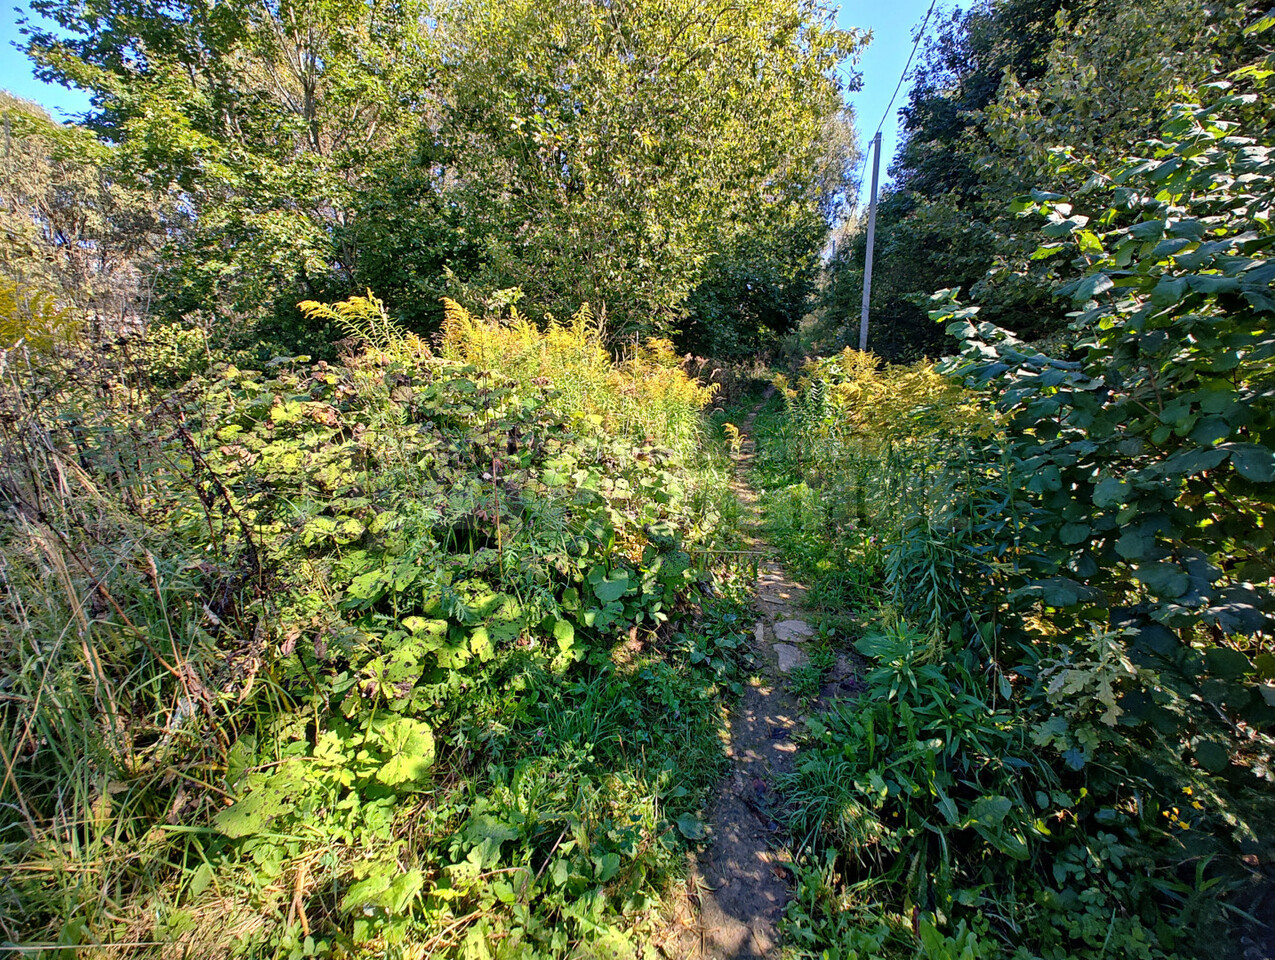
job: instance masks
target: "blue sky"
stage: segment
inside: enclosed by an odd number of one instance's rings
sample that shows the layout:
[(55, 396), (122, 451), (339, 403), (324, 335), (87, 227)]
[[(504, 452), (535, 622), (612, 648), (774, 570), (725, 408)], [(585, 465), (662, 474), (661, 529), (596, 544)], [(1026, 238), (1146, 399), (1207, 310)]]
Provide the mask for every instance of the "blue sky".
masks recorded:
[(12, 45), (20, 39), (17, 21), (19, 15), (6, 3), (4, 11), (0, 15), (0, 88), (7, 90), (15, 95), (41, 104), (59, 119), (65, 119), (88, 109), (89, 103), (87, 95), (77, 90), (68, 90), (59, 86), (46, 84), (36, 80), (32, 74), (30, 61)]
[[(883, 185), (888, 179), (886, 170), (898, 146), (899, 123), (898, 109), (907, 102), (912, 80), (905, 79), (894, 103), (886, 114), (887, 107), (912, 49), (916, 31), (920, 26), (930, 5), (930, 0), (843, 0), (837, 14), (837, 24), (843, 28), (870, 28), (873, 34), (871, 41), (860, 57), (857, 68), (862, 75), (862, 89), (848, 97), (856, 112), (856, 125), (864, 151), (878, 123), (882, 121), (882, 158), (880, 176)], [(973, 0), (939, 0), (927, 28), (927, 35), (932, 35), (940, 17), (954, 9), (968, 9)], [(866, 167), (861, 194), (865, 197), (870, 181), (870, 167)], [(912, 70), (918, 62), (913, 59)]]
[[(864, 145), (882, 117), (911, 49), (915, 30), (921, 22), (929, 6), (929, 0), (843, 0), (836, 16), (839, 26), (869, 28), (873, 31), (873, 40), (861, 56), (858, 66), (863, 75), (863, 88), (849, 97), (857, 112), (857, 123)], [(0, 18), (0, 88), (43, 105), (59, 118), (67, 118), (87, 109), (89, 100), (83, 93), (41, 83), (32, 76), (29, 61), (11, 45), (19, 39), (16, 13), (7, 6)], [(885, 169), (897, 146), (898, 108), (906, 99), (911, 82), (905, 81), (898, 99), (883, 123), (882, 180), (886, 179)], [(943, 9), (969, 6), (971, 0), (940, 0), (935, 19)]]

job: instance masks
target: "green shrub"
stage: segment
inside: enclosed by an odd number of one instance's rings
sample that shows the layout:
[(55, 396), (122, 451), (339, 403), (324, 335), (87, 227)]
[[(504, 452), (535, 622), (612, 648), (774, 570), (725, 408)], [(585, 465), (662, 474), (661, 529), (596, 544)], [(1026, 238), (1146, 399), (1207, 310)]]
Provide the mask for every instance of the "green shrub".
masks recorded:
[[(1072, 341), (1051, 356), (986, 323), (942, 291), (934, 316), (964, 341), (964, 355), (946, 366), (950, 395), (976, 413), (964, 429), (915, 385), (850, 354), (813, 364), (788, 396), (790, 422), (772, 443), (772, 473), (804, 484), (775, 497), (772, 516), (816, 576), (856, 585), (840, 598), (864, 611), (871, 624), (858, 649), (873, 665), (863, 697), (821, 719), (791, 781), (793, 831), (812, 849), (811, 894), (789, 918), (810, 953), (861, 950), (837, 909), (868, 915), (886, 954), (958, 950), (922, 934), (926, 922), (948, 937), (973, 936), (958, 951), (1013, 957), (1197, 956), (1219, 943), (1258, 894), (1246, 859), (1269, 849), (1272, 838), (1272, 555), (1268, 531), (1275, 458), (1271, 442), (1271, 225), (1265, 212), (1274, 193), (1267, 121), (1252, 114), (1253, 94), (1231, 94), (1208, 105), (1181, 106), (1143, 154), (1093, 178), (1075, 199), (1038, 191), (1018, 202), (1021, 213), (1046, 217), (1039, 257), (1059, 264), (1060, 293), (1074, 303)], [(798, 521), (778, 497), (814, 503), (817, 521)], [(863, 523), (848, 537), (833, 519), (848, 514)], [(1083, 162), (1058, 151), (1071, 176)]]
[[(291, 956), (399, 952), (410, 942), (445, 956), (497, 944), (501, 956), (553, 956), (627, 942), (678, 876), (705, 792), (721, 771), (720, 701), (738, 680), (742, 615), (735, 592), (707, 601), (704, 550), (729, 544), (721, 461), (696, 447), (701, 431), (691, 383), (643, 428), (580, 414), (555, 383), (493, 352), (482, 367), (434, 356), (387, 321), (372, 297), (347, 304), (348, 320), (374, 341), (340, 365), (283, 358), (257, 370), (218, 366), (168, 393), (157, 388), (144, 359), (166, 355), (167, 343), (127, 344), (69, 360), (61, 379), (8, 368), (4, 382), (0, 613), (6, 629), (0, 733), (5, 763), (0, 820), (2, 935), (13, 942), (87, 945), (130, 940), (172, 941), (191, 956)], [(668, 399), (668, 383), (633, 361), (595, 384), (599, 407), (622, 408), (605, 390), (650, 389)]]

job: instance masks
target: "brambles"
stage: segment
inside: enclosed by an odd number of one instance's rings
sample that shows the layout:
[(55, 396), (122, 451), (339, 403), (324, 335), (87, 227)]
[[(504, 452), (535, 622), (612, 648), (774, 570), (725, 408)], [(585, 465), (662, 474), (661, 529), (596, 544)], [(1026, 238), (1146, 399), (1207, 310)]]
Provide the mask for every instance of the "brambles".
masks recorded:
[[(261, 370), (219, 366), (168, 393), (146, 383), (148, 345), (134, 341), (67, 362), (58, 390), (46, 390), (11, 363), (4, 383), (4, 621), (7, 634), (0, 736), (5, 762), (0, 845), (6, 876), (3, 936), (13, 941), (93, 944), (146, 938), (177, 943), (191, 955), (302, 956), (399, 949), (410, 941), (444, 954), (502, 941), (521, 956), (559, 956), (582, 944), (623, 944), (681, 870), (679, 818), (693, 818), (721, 763), (716, 730), (744, 619), (731, 599), (697, 607), (707, 572), (691, 550), (729, 544), (722, 468), (700, 444), (699, 404), (708, 396), (656, 346), (613, 366), (590, 327), (524, 332), (521, 347), (541, 349), (548, 365), (527, 366), (494, 324), (447, 334), (444, 353), (484, 352), (482, 365), (432, 356), (421, 341), (394, 329), (371, 296), (333, 310), (376, 343), (338, 365), (282, 358)], [(585, 356), (596, 376), (582, 405), (557, 388), (580, 389), (570, 359)]]

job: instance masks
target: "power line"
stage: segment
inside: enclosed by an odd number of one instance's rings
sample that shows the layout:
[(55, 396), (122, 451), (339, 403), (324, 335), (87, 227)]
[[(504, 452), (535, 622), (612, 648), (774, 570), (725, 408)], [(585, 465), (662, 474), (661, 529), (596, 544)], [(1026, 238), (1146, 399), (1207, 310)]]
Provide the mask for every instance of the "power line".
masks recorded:
[[(908, 71), (923, 38), (930, 19), (937, 5), (937, 0), (931, 0), (930, 5), (917, 33), (914, 43), (889, 102), (873, 134), (869, 139), (869, 147), (862, 152), (857, 159), (850, 177), (851, 182), (856, 182), (862, 169), (866, 167), (868, 156), (876, 136), (880, 133), (907, 76)], [(862, 186), (860, 182), (856, 197), (856, 208), (858, 192), (861, 192)]]
[(873, 166), (866, 243), (859, 336), (859, 351), (866, 352), (868, 343), (870, 308), (877, 206), (878, 180), (882, 139), (881, 131), (901, 88), (938, 0), (931, 0), (930, 6), (919, 28), (913, 45), (894, 91), (870, 142), (870, 148), (873, 152)]
[[(885, 106), (885, 111), (868, 141), (868, 148), (863, 150), (854, 163), (854, 167), (850, 175), (850, 182), (857, 182), (860, 173), (867, 167), (868, 155), (872, 149), (872, 143), (885, 125), (886, 117), (890, 117), (890, 110), (903, 87), (903, 82), (908, 79), (908, 71), (926, 33), (926, 29), (938, 3), (938, 0), (929, 0), (929, 8), (921, 21), (921, 27), (917, 32), (917, 37), (912, 43), (912, 50), (908, 55), (908, 60), (903, 66), (903, 73), (899, 73), (899, 82), (894, 85), (894, 93), (890, 94), (890, 102)], [(859, 181), (854, 207), (858, 208), (858, 195), (863, 191), (863, 184)], [(880, 150), (881, 146), (879, 141), (875, 148)]]
[(935, 8), (937, 0), (932, 1), (922, 22), (910, 53), (891, 98), (873, 136), (880, 132), (889, 113), (907, 76), (908, 70), (923, 37), (930, 18)]

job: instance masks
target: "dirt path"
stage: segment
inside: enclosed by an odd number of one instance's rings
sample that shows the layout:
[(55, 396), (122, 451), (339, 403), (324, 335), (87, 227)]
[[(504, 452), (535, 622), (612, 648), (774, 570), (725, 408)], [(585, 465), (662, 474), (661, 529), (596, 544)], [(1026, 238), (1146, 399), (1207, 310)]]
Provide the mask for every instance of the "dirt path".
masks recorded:
[[(813, 619), (804, 608), (805, 588), (788, 577), (778, 563), (768, 559), (760, 564), (756, 590), (759, 618), (753, 630), (752, 652), (759, 665), (756, 678), (745, 690), (729, 720), (727, 754), (733, 761), (732, 770), (718, 786), (708, 817), (712, 840), (707, 849), (693, 859), (690, 889), (699, 900), (698, 916), (662, 947), (668, 956), (713, 958), (778, 958), (779, 952), (776, 927), (790, 896), (791, 859), (775, 815), (780, 804), (775, 788), (777, 776), (790, 769), (796, 749), (793, 739), (800, 721), (799, 703), (783, 683), (783, 675), (808, 661), (801, 645), (813, 636)], [(747, 469), (756, 449), (750, 435), (760, 404), (740, 427), (745, 438), (736, 456), (735, 492), (750, 515), (746, 531), (747, 550), (770, 552), (756, 532), (760, 524), (757, 492), (748, 484)]]

